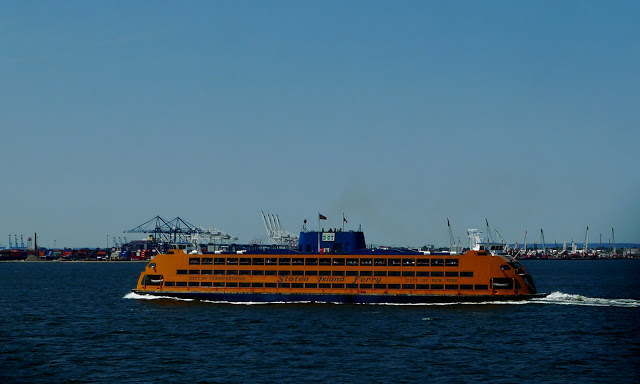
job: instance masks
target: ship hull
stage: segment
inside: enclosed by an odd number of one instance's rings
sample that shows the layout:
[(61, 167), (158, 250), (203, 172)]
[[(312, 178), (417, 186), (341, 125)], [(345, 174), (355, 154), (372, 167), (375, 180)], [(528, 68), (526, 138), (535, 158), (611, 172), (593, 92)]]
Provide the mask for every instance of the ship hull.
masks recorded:
[(132, 290), (132, 292), (143, 295), (149, 295), (182, 299), (202, 300), (220, 302), (249, 302), (272, 303), (334, 303), (357, 304), (417, 304), (440, 303), (469, 303), (505, 301), (521, 301), (545, 297), (547, 294), (513, 295), (406, 295), (346, 294), (298, 294), (276, 293), (236, 293), (184, 291), (166, 291)]

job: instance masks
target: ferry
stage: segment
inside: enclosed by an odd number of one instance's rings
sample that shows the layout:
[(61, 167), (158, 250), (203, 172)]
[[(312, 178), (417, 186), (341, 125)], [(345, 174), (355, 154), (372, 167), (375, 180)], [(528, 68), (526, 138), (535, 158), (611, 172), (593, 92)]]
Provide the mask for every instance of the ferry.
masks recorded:
[(183, 246), (168, 250), (153, 257), (140, 274), (134, 293), (167, 297), (222, 302), (258, 302), (369, 303), (434, 303), (526, 300), (546, 296), (538, 293), (532, 278), (521, 264), (494, 244), (482, 243), (477, 233), (472, 232), (470, 249), (464, 253), (419, 251), (403, 248), (368, 248), (362, 230), (348, 231), (338, 229), (307, 231), (304, 226), (298, 240), (297, 248), (251, 245), (230, 245), (216, 251), (188, 250)]

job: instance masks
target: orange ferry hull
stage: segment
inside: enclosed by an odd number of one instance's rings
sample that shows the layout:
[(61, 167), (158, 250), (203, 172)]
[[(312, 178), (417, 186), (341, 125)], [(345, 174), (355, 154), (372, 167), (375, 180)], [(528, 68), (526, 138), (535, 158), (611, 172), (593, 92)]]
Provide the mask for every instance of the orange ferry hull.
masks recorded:
[(148, 294), (163, 297), (204, 301), (234, 303), (239, 302), (246, 303), (250, 302), (271, 303), (333, 303), (356, 304), (417, 304), (440, 303), (474, 303), (504, 301), (522, 301), (545, 297), (547, 294), (515, 295), (404, 295), (349, 294), (288, 294), (276, 293), (272, 294), (264, 293), (222, 293), (200, 292), (179, 292), (139, 290), (131, 290), (136, 294)]

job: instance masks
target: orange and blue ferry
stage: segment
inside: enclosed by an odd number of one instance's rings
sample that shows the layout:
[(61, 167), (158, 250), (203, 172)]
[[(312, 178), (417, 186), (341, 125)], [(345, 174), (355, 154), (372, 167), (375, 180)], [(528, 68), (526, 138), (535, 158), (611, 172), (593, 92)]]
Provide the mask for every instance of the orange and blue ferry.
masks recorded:
[(154, 257), (140, 274), (135, 293), (189, 299), (230, 302), (328, 302), (351, 303), (421, 303), (444, 302), (476, 302), (532, 299), (546, 296), (538, 293), (532, 278), (516, 260), (492, 246), (473, 239), (470, 249), (464, 253), (419, 251), (402, 248), (367, 248), (363, 231), (307, 231), (303, 228), (296, 248), (250, 245), (228, 245), (225, 249), (212, 252), (195, 251), (187, 253), (182, 249), (171, 249)]

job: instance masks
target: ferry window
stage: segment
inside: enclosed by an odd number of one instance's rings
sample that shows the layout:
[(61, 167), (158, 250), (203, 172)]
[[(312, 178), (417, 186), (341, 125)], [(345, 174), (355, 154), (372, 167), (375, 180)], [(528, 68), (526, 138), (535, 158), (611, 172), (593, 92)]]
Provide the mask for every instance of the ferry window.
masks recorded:
[(338, 283), (335, 283), (331, 284), (332, 288), (340, 288), (344, 289), (345, 285), (345, 284)]
[(312, 288), (317, 288), (317, 284), (315, 283), (305, 283), (305, 288), (309, 288), (314, 289)]
[(333, 259), (333, 265), (340, 266), (344, 266), (345, 264), (345, 259), (343, 258), (337, 258)]
[(239, 275), (251, 275), (251, 270), (240, 270), (239, 273)]
[(238, 283), (234, 282), (227, 282), (226, 285), (226, 287), (231, 288), (236, 288), (238, 287)]
[(225, 283), (223, 282), (214, 282), (213, 285), (214, 287), (218, 287), (218, 288), (226, 286), (225, 285)]
[(243, 265), (251, 265), (251, 258), (241, 258), (240, 260), (240, 264)]
[(291, 259), (289, 258), (280, 258), (279, 261), (279, 265), (291, 265)]
[(296, 276), (302, 276), (304, 275), (304, 271), (302, 270), (295, 270), (291, 272), (291, 275)]
[(346, 276), (358, 276), (358, 271), (356, 270), (354, 271), (346, 271)]
[(212, 282), (201, 282), (201, 286), (204, 287), (212, 287)]
[(308, 276), (317, 276), (318, 272), (316, 271), (305, 271), (305, 275)]
[(386, 289), (386, 284), (374, 284), (374, 289)]
[(277, 258), (266, 258), (265, 260), (265, 264), (268, 265), (276, 265), (277, 263)]
[(358, 284), (346, 284), (346, 288), (349, 289), (356, 289), (358, 288)]
[(413, 284), (402, 284), (402, 289), (411, 289), (409, 290), (415, 289), (415, 285)]
[(189, 258), (189, 264), (192, 265), (200, 265), (200, 258)]
[(402, 259), (402, 265), (405, 266), (411, 266), (415, 265), (415, 259)]
[(327, 288), (331, 288), (331, 284), (325, 283), (322, 283), (318, 284), (318, 287), (322, 289)]
[(389, 271), (388, 274), (388, 276), (401, 276), (401, 275), (400, 271)]
[(428, 266), (429, 264), (429, 259), (419, 259), (416, 261), (416, 265), (421, 266)]
[(224, 265), (225, 263), (225, 258), (214, 258), (214, 265)]
[(474, 288), (476, 290), (488, 290), (488, 285), (475, 285)]
[(319, 261), (319, 265), (331, 265), (331, 259), (327, 258), (320, 258)]
[(275, 283), (264, 283), (266, 289), (267, 288), (273, 288), (277, 287), (277, 284)]
[(361, 259), (360, 261), (360, 265), (363, 266), (368, 266), (372, 265), (373, 260), (371, 259)]
[(431, 277), (444, 277), (444, 272), (438, 271), (433, 271), (435, 272), (431, 272)]
[(177, 274), (180, 275), (185, 275), (187, 274), (187, 270), (179, 270), (181, 269), (177, 270)]
[(445, 277), (458, 277), (458, 272), (456, 271), (446, 271), (445, 273)]
[(205, 265), (212, 265), (213, 263), (213, 258), (202, 258), (202, 264)]
[(458, 266), (459, 264), (458, 259), (445, 259), (445, 266)]
[(255, 265), (264, 265), (264, 258), (253, 258), (252, 260), (252, 264)]
[(387, 259), (376, 258), (375, 260), (374, 258), (374, 265), (377, 266), (387, 266)]
[(413, 271), (403, 271), (402, 274), (403, 277), (413, 277), (415, 276), (415, 272)]
[(346, 259), (346, 264), (350, 266), (358, 266), (359, 264), (359, 260), (354, 258), (348, 258), (350, 259)]
[(372, 276), (373, 272), (371, 271), (360, 271), (360, 276)]
[(416, 287), (416, 289), (423, 289), (427, 290), (429, 289), (429, 285), (427, 284), (417, 284)]
[(417, 271), (416, 274), (416, 276), (421, 277), (428, 277), (430, 276), (430, 272), (428, 271)]
[(238, 258), (228, 258), (227, 261), (227, 265), (237, 265), (238, 263)]
[(278, 283), (278, 288), (290, 288), (291, 283)]
[(169, 250), (168, 252), (167, 250), (167, 254), (174, 254), (174, 251), (173, 250)]
[(210, 275), (212, 274), (212, 270), (202, 270), (201, 273), (203, 275)]
[(189, 270), (189, 275), (198, 275), (200, 274), (200, 270)]
[(360, 289), (370, 289), (372, 288), (372, 284), (360, 284)]
[(388, 289), (400, 289), (400, 284), (388, 284)]
[(264, 283), (251, 283), (251, 286), (254, 288), (262, 288), (264, 287)]
[(171, 286), (171, 287), (175, 286), (175, 282), (165, 282), (165, 286), (167, 287)]
[(329, 276), (331, 275), (331, 271), (319, 271), (319, 276)]
[(387, 276), (387, 271), (374, 271), (374, 276)]
[(265, 275), (272, 276), (272, 275), (276, 275), (277, 273), (277, 271), (275, 270), (266, 270), (265, 273)]
[(304, 259), (302, 258), (293, 258), (292, 261), (292, 265), (304, 265)]
[(494, 278), (492, 284), (492, 288), (495, 289), (513, 289), (513, 281), (509, 278)]
[(262, 270), (253, 270), (252, 273), (252, 275), (264, 275), (264, 271)]
[(176, 286), (181, 287), (185, 287), (187, 286), (187, 282), (178, 282), (177, 281)]
[(245, 282), (241, 282), (240, 284), (239, 282), (239, 287), (242, 288), (248, 288), (250, 287), (250, 283)]
[(148, 266), (148, 268), (155, 268), (156, 266), (156, 264), (154, 263), (149, 263)]
[(291, 283), (291, 288), (303, 288), (303, 283)]
[(431, 259), (431, 266), (444, 266), (444, 259)]
[(318, 259), (316, 258), (308, 258), (305, 260), (305, 264), (308, 265), (318, 265)]
[(473, 285), (467, 284), (461, 284), (460, 287), (461, 290), (473, 290)]
[(431, 289), (436, 290), (443, 290), (444, 288), (445, 287), (441, 284), (432, 284), (431, 287)]
[(332, 271), (332, 276), (344, 276), (345, 274), (345, 272), (343, 271)]
[(389, 266), (400, 266), (401, 264), (401, 260), (399, 259), (390, 259), (388, 260)]
[(458, 285), (447, 284), (446, 286), (445, 284), (445, 289), (450, 290), (456, 290), (458, 289)]
[(188, 285), (190, 287), (197, 287), (199, 286), (199, 282), (189, 282)]
[(501, 269), (502, 271), (509, 270), (512, 268), (508, 265), (501, 265)]
[(227, 270), (226, 273), (226, 275), (238, 275), (238, 270)]
[(223, 270), (214, 270), (214, 275), (225, 275), (225, 271)]
[(279, 272), (278, 270), (278, 275), (281, 276), (287, 276), (291, 274), (291, 271), (285, 270), (280, 270)]
[(460, 272), (460, 277), (473, 277), (473, 273), (472, 271), (470, 272)]

